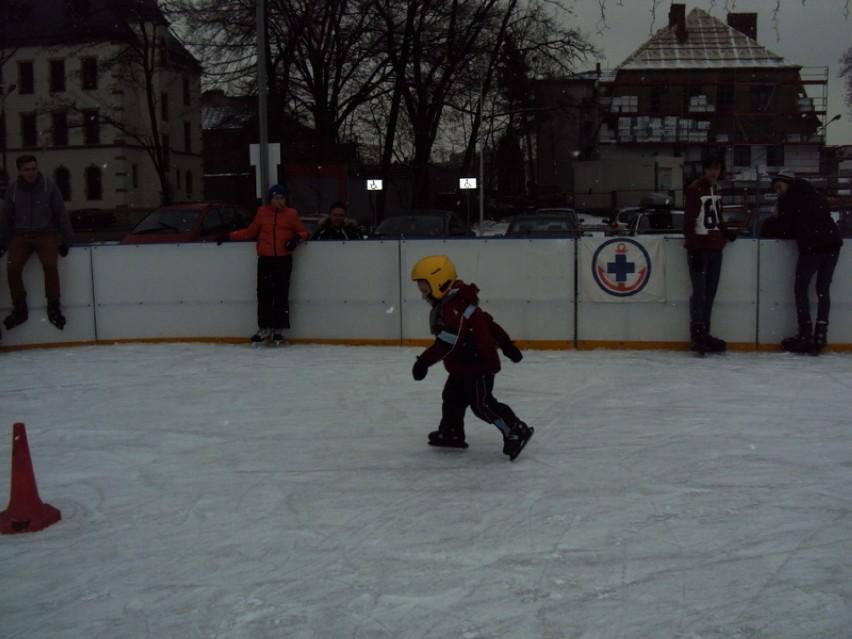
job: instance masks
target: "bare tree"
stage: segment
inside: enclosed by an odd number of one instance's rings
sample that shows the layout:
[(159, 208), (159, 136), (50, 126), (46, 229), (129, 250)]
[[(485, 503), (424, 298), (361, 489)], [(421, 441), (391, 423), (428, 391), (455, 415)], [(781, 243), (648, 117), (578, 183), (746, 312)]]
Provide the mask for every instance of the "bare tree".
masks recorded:
[(852, 114), (852, 46), (846, 50), (840, 59), (841, 67), (838, 76), (845, 79), (845, 100), (850, 114)]

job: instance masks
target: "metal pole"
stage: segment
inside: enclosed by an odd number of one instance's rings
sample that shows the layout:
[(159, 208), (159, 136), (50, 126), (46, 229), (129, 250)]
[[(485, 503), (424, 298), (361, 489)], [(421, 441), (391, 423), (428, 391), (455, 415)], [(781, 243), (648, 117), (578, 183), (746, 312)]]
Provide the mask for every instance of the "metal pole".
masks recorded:
[(257, 43), (257, 65), (258, 103), (259, 148), (260, 198), (262, 203), (265, 199), (270, 186), (269, 182), (268, 131), (268, 112), (267, 97), (268, 91), (266, 69), (266, 35), (265, 0), (256, 0), (257, 12), (256, 23)]

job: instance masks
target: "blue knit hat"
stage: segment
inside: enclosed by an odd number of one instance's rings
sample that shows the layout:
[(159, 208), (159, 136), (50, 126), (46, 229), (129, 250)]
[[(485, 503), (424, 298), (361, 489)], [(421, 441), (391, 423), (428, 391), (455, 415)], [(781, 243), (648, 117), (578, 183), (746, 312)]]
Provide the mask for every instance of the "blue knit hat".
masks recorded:
[(279, 184), (275, 184), (269, 189), (268, 194), (268, 198), (270, 202), (275, 195), (282, 195), (286, 198), (288, 198), (288, 192), (285, 186)]

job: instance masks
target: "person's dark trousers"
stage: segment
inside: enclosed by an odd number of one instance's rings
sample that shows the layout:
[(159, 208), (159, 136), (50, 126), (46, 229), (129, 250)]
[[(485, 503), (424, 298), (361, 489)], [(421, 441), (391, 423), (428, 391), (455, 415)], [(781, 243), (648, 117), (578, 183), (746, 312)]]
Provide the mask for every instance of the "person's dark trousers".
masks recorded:
[(45, 296), (47, 300), (57, 302), (60, 298), (60, 281), (58, 267), (58, 241), (55, 234), (47, 233), (39, 234), (14, 234), (11, 240), (7, 257), (7, 276), (10, 293), (14, 307), (26, 307), (26, 301), (27, 297), (22, 275), (25, 264), (33, 253), (37, 254), (42, 265), (44, 277)]
[(290, 328), (289, 315), (289, 293), (292, 268), (292, 255), (278, 257), (260, 256), (257, 263), (257, 316), (258, 326), (262, 328)]
[(703, 263), (700, 269), (689, 268), (689, 273), (692, 286), (692, 294), (690, 298), (690, 322), (703, 322), (705, 327), (709, 331), (712, 308), (719, 284), (722, 262), (722, 253), (718, 251), (702, 251)]
[(799, 255), (797, 262), (794, 283), (794, 291), (798, 324), (802, 326), (811, 321), (809, 293), (809, 284), (816, 274), (817, 311), (816, 321), (827, 323), (831, 305), (829, 292), (835, 268), (839, 258), (839, 251), (830, 253), (811, 255)]
[(442, 418), (439, 430), (451, 432), (464, 432), (464, 417), (466, 409), (470, 406), (475, 415), (482, 420), (495, 425), (505, 437), (519, 420), (510, 407), (499, 402), (492, 394), (495, 376), (491, 374), (472, 375), (450, 374), (446, 380), (442, 394)]

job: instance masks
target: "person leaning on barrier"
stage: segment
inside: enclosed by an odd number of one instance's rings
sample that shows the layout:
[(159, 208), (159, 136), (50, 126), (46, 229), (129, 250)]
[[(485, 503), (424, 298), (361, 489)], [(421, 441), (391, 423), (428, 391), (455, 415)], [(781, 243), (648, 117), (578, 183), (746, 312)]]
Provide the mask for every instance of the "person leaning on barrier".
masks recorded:
[(42, 265), (48, 318), (50, 322), (60, 330), (64, 328), (66, 320), (61, 311), (60, 300), (60, 281), (58, 267), (58, 256), (65, 257), (74, 238), (73, 229), (58, 186), (39, 171), (36, 157), (32, 155), (22, 155), (15, 160), (19, 176), (7, 189), (0, 217), (0, 257), (8, 250), (7, 261), (7, 274), (13, 310), (4, 320), (5, 328), (12, 329), (28, 320), (27, 294), (23, 281), (23, 268), (33, 252), (37, 254)]
[(722, 160), (717, 156), (708, 156), (703, 162), (703, 177), (696, 180), (686, 189), (684, 220), (685, 247), (687, 251), (687, 260), (692, 288), (690, 300), (690, 326), (691, 350), (702, 356), (707, 352), (724, 352), (728, 346), (724, 341), (709, 334), (712, 309), (720, 278), (722, 261), (722, 252), (727, 242), (736, 240), (736, 232), (726, 228), (721, 213), (722, 209), (717, 184), (722, 172)]
[(355, 221), (347, 217), (347, 208), (345, 204), (341, 202), (333, 202), (329, 209), (328, 215), (324, 217), (319, 221), (317, 229), (312, 236), (312, 240), (348, 240), (361, 239), (360, 233), (356, 225)]
[[(827, 330), (830, 307), (830, 286), (843, 242), (837, 226), (830, 214), (828, 203), (807, 180), (797, 178), (791, 170), (783, 170), (772, 177), (772, 187), (778, 195), (774, 233), (779, 239), (796, 239), (799, 253), (794, 279), (794, 290), (798, 328), (797, 335), (782, 340), (781, 347), (785, 351), (818, 355), (827, 343)], [(816, 325), (812, 327), (808, 289), (816, 275), (817, 308)]]

